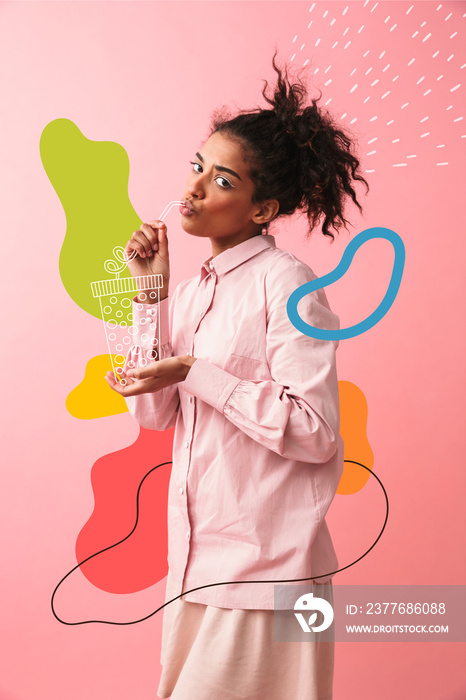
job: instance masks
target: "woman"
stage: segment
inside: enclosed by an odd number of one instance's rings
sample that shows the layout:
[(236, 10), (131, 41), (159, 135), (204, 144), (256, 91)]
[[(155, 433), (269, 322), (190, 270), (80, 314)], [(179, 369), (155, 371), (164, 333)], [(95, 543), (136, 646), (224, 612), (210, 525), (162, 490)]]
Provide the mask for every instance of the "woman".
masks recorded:
[[(273, 65), (279, 77), (272, 98), (262, 93), (272, 109), (244, 112), (231, 119), (215, 116), (210, 136), (196, 154), (183, 196), (181, 228), (188, 234), (211, 239), (212, 253), (197, 276), (179, 284), (169, 299), (169, 258), (167, 230), (162, 220), (143, 224), (126, 245), (126, 254), (138, 253), (128, 266), (134, 277), (160, 273), (164, 282), (157, 301), (154, 290), (141, 291), (133, 304), (133, 344), (126, 362), (123, 387), (110, 371), (106, 381), (125, 398), (132, 416), (145, 428), (163, 430), (175, 425), (173, 462), (168, 501), (168, 573), (166, 601), (181, 595), (164, 610), (161, 662), (163, 669), (157, 696), (174, 700), (283, 700), (287, 699), (328, 700), (332, 698), (334, 643), (281, 643), (273, 641), (274, 582), (315, 578), (314, 592), (332, 587), (330, 575), (339, 567), (325, 519), (343, 470), (343, 446), (339, 431), (339, 408), (335, 353), (338, 342), (315, 340), (298, 332), (287, 319), (286, 301), (294, 289), (316, 277), (310, 267), (277, 246), (268, 231), (272, 221), (301, 209), (307, 214), (311, 231), (320, 220), (325, 235), (347, 223), (342, 210), (347, 196), (360, 207), (352, 183), (362, 179), (350, 139), (319, 111), (316, 100), (304, 108), (305, 87), (277, 67), (274, 56)], [(338, 317), (330, 310), (324, 291), (318, 290), (300, 301), (299, 312), (308, 323), (323, 328), (339, 328)], [(160, 313), (160, 348), (156, 347), (154, 318)]]

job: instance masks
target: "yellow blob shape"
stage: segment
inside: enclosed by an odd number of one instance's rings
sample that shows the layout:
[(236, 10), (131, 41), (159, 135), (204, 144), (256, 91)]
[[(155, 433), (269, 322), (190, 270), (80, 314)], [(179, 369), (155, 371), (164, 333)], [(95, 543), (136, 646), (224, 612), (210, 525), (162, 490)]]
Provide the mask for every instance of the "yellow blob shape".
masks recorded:
[[(352, 460), (362, 464), (372, 470), (374, 462), (374, 455), (369, 443), (367, 435), (367, 426), (368, 408), (367, 401), (362, 391), (353, 383), (346, 381), (339, 381), (340, 411), (340, 432), (344, 442), (344, 460)], [(357, 492), (363, 488), (370, 477), (370, 472), (356, 464), (345, 462), (344, 469), (337, 491), (338, 494), (349, 495)]]
[(109, 354), (94, 356), (87, 363), (83, 381), (71, 391), (66, 400), (66, 408), (71, 415), (80, 419), (91, 419), (123, 413), (128, 410), (124, 398), (111, 389), (104, 378), (107, 372), (112, 370), (111, 358)]

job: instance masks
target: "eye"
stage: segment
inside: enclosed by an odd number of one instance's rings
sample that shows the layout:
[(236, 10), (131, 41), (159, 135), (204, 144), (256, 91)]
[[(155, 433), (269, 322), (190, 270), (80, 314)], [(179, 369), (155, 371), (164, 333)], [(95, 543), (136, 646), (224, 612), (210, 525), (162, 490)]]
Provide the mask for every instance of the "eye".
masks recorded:
[[(215, 179), (216, 182), (218, 182), (219, 186), (224, 189), (228, 189), (233, 187), (233, 186), (225, 177), (221, 176), (217, 176)], [(220, 184), (219, 180), (220, 181), (221, 181), (226, 184)]]
[[(202, 172), (202, 167), (200, 163), (196, 162), (190, 162), (194, 167), (192, 168), (196, 171), (194, 172)], [(199, 167), (199, 171), (198, 169), (197, 171), (195, 166), (197, 166)]]

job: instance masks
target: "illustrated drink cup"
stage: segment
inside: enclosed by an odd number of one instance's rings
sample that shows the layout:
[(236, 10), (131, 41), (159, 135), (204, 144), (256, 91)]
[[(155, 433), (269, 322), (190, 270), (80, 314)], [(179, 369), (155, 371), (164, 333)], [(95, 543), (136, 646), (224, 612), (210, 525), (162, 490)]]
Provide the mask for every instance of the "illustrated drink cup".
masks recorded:
[[(147, 294), (153, 302), (157, 302), (159, 291), (163, 285), (162, 275), (149, 275), (141, 277), (118, 277), (114, 279), (96, 281), (91, 283), (93, 297), (99, 299), (102, 319), (113, 371), (117, 377), (122, 372), (129, 349), (133, 345), (140, 345), (147, 348), (147, 342), (152, 339), (152, 348), (138, 354), (138, 365), (143, 366), (158, 359), (158, 350), (160, 339), (159, 304), (137, 304), (139, 310), (147, 309), (147, 315), (140, 320), (141, 329), (133, 325), (132, 300), (135, 293)], [(119, 260), (124, 252), (123, 248), (115, 248), (114, 254)], [(130, 362), (127, 367), (135, 366), (134, 362)], [(119, 379), (120, 383), (126, 383), (125, 379)], [(137, 338), (138, 332), (141, 337)], [(111, 263), (115, 261), (106, 261)]]
[[(144, 294), (148, 295), (151, 302), (158, 302), (159, 291), (163, 286), (163, 278), (161, 274), (132, 277), (119, 277), (122, 271), (130, 261), (136, 257), (136, 251), (127, 259), (125, 249), (117, 245), (113, 250), (114, 260), (108, 260), (103, 264), (106, 272), (116, 275), (114, 279), (96, 281), (91, 283), (93, 297), (99, 299), (102, 318), (113, 371), (116, 377), (122, 373), (129, 349), (132, 345), (139, 345), (142, 349), (137, 355), (137, 364), (142, 367), (159, 358), (160, 330), (159, 305), (155, 303), (151, 304), (137, 304), (137, 310), (142, 311), (146, 307), (146, 315), (140, 319), (141, 331), (137, 326), (133, 326), (132, 299), (135, 293), (139, 293), (141, 299), (145, 300)], [(165, 208), (159, 218), (162, 222), (171, 209), (176, 205), (183, 205), (184, 201), (172, 200)], [(129, 361), (128, 368), (135, 368), (135, 362)], [(151, 347), (147, 350), (147, 342), (152, 339)], [(126, 380), (120, 377), (120, 384), (126, 384)]]

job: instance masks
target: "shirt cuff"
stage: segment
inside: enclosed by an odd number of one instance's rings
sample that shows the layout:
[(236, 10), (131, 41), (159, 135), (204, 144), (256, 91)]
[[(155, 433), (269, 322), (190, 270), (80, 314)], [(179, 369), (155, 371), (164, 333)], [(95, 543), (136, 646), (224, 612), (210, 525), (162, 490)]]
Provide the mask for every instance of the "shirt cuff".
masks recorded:
[(162, 347), (170, 342), (169, 321), (169, 297), (167, 297), (159, 302), (158, 303), (159, 307), (160, 341)]
[(219, 367), (204, 359), (198, 357), (191, 367), (182, 385), (185, 391), (197, 397), (223, 413), (226, 402), (236, 387), (242, 380)]

